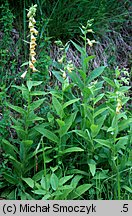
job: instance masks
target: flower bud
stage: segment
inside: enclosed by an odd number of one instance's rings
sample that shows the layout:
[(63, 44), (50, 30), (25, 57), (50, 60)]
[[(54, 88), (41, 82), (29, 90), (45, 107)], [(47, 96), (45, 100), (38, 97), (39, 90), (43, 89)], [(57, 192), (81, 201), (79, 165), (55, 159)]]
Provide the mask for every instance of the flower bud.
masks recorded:
[(66, 79), (66, 72), (64, 70), (63, 74), (63, 78)]
[(91, 29), (88, 29), (87, 32), (93, 33), (95, 32)]
[(33, 72), (37, 72), (38, 71), (33, 65), (32, 71), (33, 69)]
[(88, 38), (87, 40), (88, 44), (91, 48), (93, 45), (93, 44)]
[(32, 14), (30, 10), (27, 15), (28, 18), (32, 16)]

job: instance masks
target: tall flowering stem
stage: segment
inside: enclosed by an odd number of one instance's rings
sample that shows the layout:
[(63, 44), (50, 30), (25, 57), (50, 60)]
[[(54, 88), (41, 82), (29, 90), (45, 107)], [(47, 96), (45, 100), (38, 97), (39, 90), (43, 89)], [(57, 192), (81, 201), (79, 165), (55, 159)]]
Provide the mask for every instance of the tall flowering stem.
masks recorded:
[[(36, 22), (35, 18), (36, 14), (37, 6), (36, 4), (33, 6), (32, 6), (29, 8), (27, 16), (29, 20), (29, 24), (28, 26), (30, 30), (30, 47), (29, 51), (30, 49), (29, 62), (29, 67), (32, 71), (33, 72), (39, 71), (35, 68), (35, 66), (34, 65), (36, 61), (36, 57), (35, 59), (36, 54), (35, 49), (37, 44), (36, 43), (36, 37), (38, 33), (38, 32), (35, 27)], [(23, 78), (25, 78), (26, 74), (27, 74), (28, 70), (24, 72), (21, 76)]]

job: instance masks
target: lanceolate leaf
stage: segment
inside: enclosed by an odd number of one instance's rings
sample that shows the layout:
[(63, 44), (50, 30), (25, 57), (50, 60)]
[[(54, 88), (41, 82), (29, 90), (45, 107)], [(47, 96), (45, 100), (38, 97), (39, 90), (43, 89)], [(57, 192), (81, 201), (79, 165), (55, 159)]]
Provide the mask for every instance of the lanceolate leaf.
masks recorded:
[(17, 179), (14, 177), (6, 173), (4, 173), (3, 176), (6, 180), (7, 181), (11, 184), (15, 185), (18, 184), (18, 179)]
[(25, 114), (25, 110), (22, 108), (18, 106), (15, 106), (9, 103), (6, 103), (7, 106), (19, 113), (23, 115)]
[(57, 176), (53, 173), (52, 174), (50, 180), (51, 185), (53, 190), (57, 190), (58, 184), (59, 184), (59, 180)]
[(50, 140), (54, 142), (59, 143), (59, 138), (52, 132), (44, 128), (42, 127), (44, 126), (39, 125), (34, 128), (36, 130), (44, 136), (48, 138)]
[(59, 117), (62, 118), (64, 116), (64, 112), (61, 104), (57, 98), (53, 96), (52, 98), (52, 102), (55, 109)]
[(34, 101), (34, 102), (30, 104), (30, 110), (34, 110), (40, 107), (42, 103), (43, 103), (45, 99), (40, 99), (36, 101)]
[(22, 178), (24, 182), (26, 182), (27, 183), (29, 187), (33, 188), (34, 186), (34, 180), (33, 180), (30, 178)]
[(73, 99), (67, 102), (63, 105), (63, 109), (72, 104), (80, 100), (78, 97), (77, 99)]
[(80, 46), (71, 40), (72, 43), (75, 47), (80, 53), (84, 53), (85, 52), (83, 47)]
[(34, 81), (28, 80), (30, 81), (27, 81), (28, 90), (30, 91), (33, 86), (37, 86), (43, 83), (41, 82), (43, 81)]
[(99, 67), (93, 70), (88, 77), (86, 81), (87, 84), (94, 80), (96, 78), (100, 75), (101, 75), (104, 70), (106, 67), (107, 66), (102, 66), (100, 67)]
[(17, 158), (16, 153), (18, 153), (18, 151), (17, 147), (16, 147), (13, 145), (8, 141), (4, 139), (2, 141), (2, 146), (4, 150), (6, 153), (6, 154), (10, 154), (12, 156), (16, 159)]
[(70, 196), (70, 200), (71, 198), (72, 200), (76, 198), (80, 198), (81, 194), (82, 195), (88, 190), (92, 187), (92, 184), (84, 184), (79, 186), (72, 192), (71, 192), (69, 196)]
[(60, 127), (59, 132), (58, 130), (60, 137), (61, 137), (65, 135), (70, 128), (74, 121), (76, 116), (77, 112), (75, 112), (71, 114), (65, 121), (65, 122), (64, 126)]
[(96, 139), (93, 140), (99, 144), (99, 145), (96, 146), (95, 144), (95, 148), (102, 147), (100, 146), (105, 146), (109, 148), (112, 148), (110, 140)]
[(84, 151), (82, 148), (78, 147), (70, 147), (72, 148), (68, 148), (62, 152), (63, 154), (75, 152), (80, 152)]

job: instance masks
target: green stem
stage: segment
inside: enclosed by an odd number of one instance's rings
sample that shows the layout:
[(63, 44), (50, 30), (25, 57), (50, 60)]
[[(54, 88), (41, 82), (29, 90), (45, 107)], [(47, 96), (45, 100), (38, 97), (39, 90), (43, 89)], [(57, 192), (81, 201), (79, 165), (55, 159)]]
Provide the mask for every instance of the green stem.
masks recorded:
[(46, 162), (45, 152), (44, 148), (43, 135), (41, 139), (42, 143), (43, 156), (43, 160), (44, 172), (45, 181), (46, 189), (47, 191), (47, 180), (46, 175), (47, 175)]

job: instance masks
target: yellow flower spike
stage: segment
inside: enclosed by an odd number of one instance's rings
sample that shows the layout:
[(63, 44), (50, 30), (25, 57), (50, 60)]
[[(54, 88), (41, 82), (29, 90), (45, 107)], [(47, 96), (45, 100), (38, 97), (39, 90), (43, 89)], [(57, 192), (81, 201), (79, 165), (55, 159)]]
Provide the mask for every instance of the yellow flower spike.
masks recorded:
[[(35, 6), (31, 6), (28, 11), (27, 16), (29, 18), (29, 22), (28, 26), (30, 30), (30, 47), (29, 52), (30, 50), (29, 59), (29, 68), (32, 69), (33, 72), (39, 71), (35, 68), (34, 64), (36, 61), (35, 54), (36, 56), (35, 48), (37, 44), (36, 43), (36, 39), (35, 35), (39, 34), (38, 33), (38, 32), (35, 27), (36, 22), (34, 17), (36, 13), (36, 9), (37, 5), (33, 5)], [(22, 78), (26, 78), (25, 77), (27, 73), (27, 71), (25, 71), (21, 76)]]

